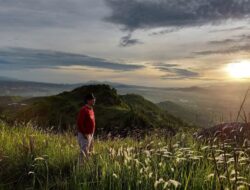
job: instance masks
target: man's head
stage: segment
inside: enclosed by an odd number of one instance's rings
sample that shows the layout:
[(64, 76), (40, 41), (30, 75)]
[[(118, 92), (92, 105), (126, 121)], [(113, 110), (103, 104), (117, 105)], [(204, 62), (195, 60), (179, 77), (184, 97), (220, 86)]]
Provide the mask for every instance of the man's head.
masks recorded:
[(96, 99), (93, 93), (90, 93), (86, 95), (85, 100), (87, 105), (92, 106), (95, 104)]

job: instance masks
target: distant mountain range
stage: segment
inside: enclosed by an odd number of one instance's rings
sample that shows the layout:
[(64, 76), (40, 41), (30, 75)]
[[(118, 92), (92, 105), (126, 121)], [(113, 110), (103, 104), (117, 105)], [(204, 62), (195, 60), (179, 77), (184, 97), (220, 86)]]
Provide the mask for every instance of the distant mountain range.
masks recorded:
[(206, 90), (200, 87), (177, 88), (164, 88), (150, 87), (134, 85), (129, 85), (120, 83), (116, 83), (107, 81), (89, 81), (81, 83), (71, 84), (65, 84), (47, 83), (41, 82), (25, 81), (7, 77), (0, 76), (0, 96), (23, 96), (30, 97), (43, 96), (54, 95), (64, 91), (72, 90), (77, 87), (84, 85), (97, 84), (106, 84), (111, 86), (117, 89), (119, 93), (124, 94), (131, 93), (135, 93), (143, 95), (155, 102), (158, 102), (162, 97), (155, 98), (157, 99), (152, 99), (150, 92), (159, 91), (173, 91), (192, 92), (197, 91), (201, 92)]
[(8, 77), (0, 76), (0, 81), (18, 81), (20, 80), (16, 79)]
[(49, 83), (35, 82), (18, 80), (4, 77), (0, 77), (0, 96), (22, 96), (27, 97), (46, 96), (56, 94), (62, 92), (66, 90), (70, 90), (78, 86), (80, 85), (78, 84), (72, 84), (74, 85), (68, 84), (57, 84)]

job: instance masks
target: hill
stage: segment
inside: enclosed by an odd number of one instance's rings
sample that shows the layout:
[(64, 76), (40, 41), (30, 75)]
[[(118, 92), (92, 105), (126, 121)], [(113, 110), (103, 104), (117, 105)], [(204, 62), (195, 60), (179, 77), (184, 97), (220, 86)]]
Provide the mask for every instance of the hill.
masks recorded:
[(178, 128), (182, 126), (187, 126), (186, 124), (176, 117), (162, 110), (155, 104), (145, 99), (141, 96), (133, 94), (125, 95), (118, 95), (116, 90), (108, 85), (89, 85), (76, 88), (75, 90), (68, 92), (64, 92), (55, 96), (41, 97), (27, 99), (21, 102), (24, 106), (8, 106), (8, 108), (1, 113), (8, 122), (27, 122), (31, 121), (38, 127), (48, 129), (52, 128), (58, 131), (71, 130), (75, 127), (76, 117), (79, 110), (84, 104), (84, 98), (87, 93), (93, 92), (97, 98), (95, 108), (97, 128), (97, 134), (110, 133), (115, 136), (119, 135), (124, 136), (139, 133), (146, 133), (152, 131), (149, 129), (163, 129), (174, 134)]
[(5, 107), (11, 106), (13, 107), (14, 106), (20, 105), (19, 106), (22, 104), (18, 105), (20, 104), (18, 103), (24, 99), (22, 97), (14, 96), (0, 96), (0, 113), (4, 111), (7, 108)]
[(204, 128), (205, 124), (204, 126), (205, 123), (210, 125), (212, 122), (207, 116), (210, 114), (208, 113), (206, 114), (204, 110), (199, 112), (198, 109), (193, 109), (190, 107), (184, 105), (180, 105), (177, 103), (176, 103), (169, 101), (165, 101), (157, 104), (160, 108), (179, 118), (181, 118), (186, 122), (192, 125), (203, 126)]
[(232, 123), (224, 123), (218, 124), (212, 127), (203, 129), (196, 133), (195, 136), (199, 139), (205, 140), (217, 138), (217, 139), (222, 140), (229, 142), (232, 141), (236, 141), (236, 143), (241, 144), (241, 145), (245, 143), (247, 144), (250, 140), (250, 123), (234, 122), (230, 122)]
[[(165, 109), (170, 113), (185, 120), (189, 123), (205, 127), (209, 127), (221, 122), (232, 122), (237, 116), (238, 110), (248, 86), (248, 83), (227, 83), (213, 84), (205, 86), (179, 87), (180, 88), (170, 87), (163, 88), (140, 86), (116, 83), (107, 81), (102, 82), (98, 81), (92, 81), (76, 84), (55, 84), (36, 82), (23, 81), (4, 77), (0, 77), (0, 96), (20, 96), (31, 97), (50, 96), (55, 95), (64, 91), (69, 91), (74, 89), (83, 85), (96, 85), (102, 83), (108, 84), (117, 90), (118, 93), (122, 95), (129, 94), (136, 94), (140, 95), (154, 103), (169, 101), (178, 105), (168, 105), (169, 109)], [(250, 115), (250, 101), (247, 101), (244, 108), (246, 115)]]

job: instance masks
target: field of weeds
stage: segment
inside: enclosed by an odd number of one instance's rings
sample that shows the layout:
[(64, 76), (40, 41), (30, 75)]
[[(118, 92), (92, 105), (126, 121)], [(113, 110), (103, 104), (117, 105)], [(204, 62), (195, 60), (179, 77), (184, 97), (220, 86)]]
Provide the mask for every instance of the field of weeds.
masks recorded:
[(154, 134), (141, 140), (137, 140), (128, 138), (123, 139), (103, 140), (95, 139), (95, 144), (94, 151), (88, 160), (80, 167), (78, 161), (79, 149), (76, 138), (73, 134), (56, 134), (39, 131), (32, 128), (31, 126), (10, 128), (4, 124), (0, 124), (0, 189), (87, 189), (99, 190), (106, 189), (113, 190), (129, 189), (133, 190), (138, 189), (144, 190), (161, 189), (228, 189), (250, 189), (250, 148), (246, 142), (240, 145), (234, 142), (219, 142), (213, 139), (205, 143), (194, 139), (192, 135), (193, 131), (189, 133), (179, 133), (173, 137), (165, 137)]

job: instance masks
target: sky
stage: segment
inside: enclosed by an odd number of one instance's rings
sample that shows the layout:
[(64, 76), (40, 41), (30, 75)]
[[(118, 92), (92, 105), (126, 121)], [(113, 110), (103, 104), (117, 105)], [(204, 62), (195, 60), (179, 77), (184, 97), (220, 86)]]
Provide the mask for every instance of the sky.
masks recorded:
[[(167, 87), (203, 85), (228, 81), (240, 80), (232, 77), (228, 71), (228, 65), (243, 62), (249, 65), (250, 37), (250, 0), (121, 0), (0, 0), (0, 76), (32, 81), (60, 83), (80, 83), (92, 80), (99, 81), (105, 81), (148, 86)], [(247, 74), (243, 80), (250, 81)]]

